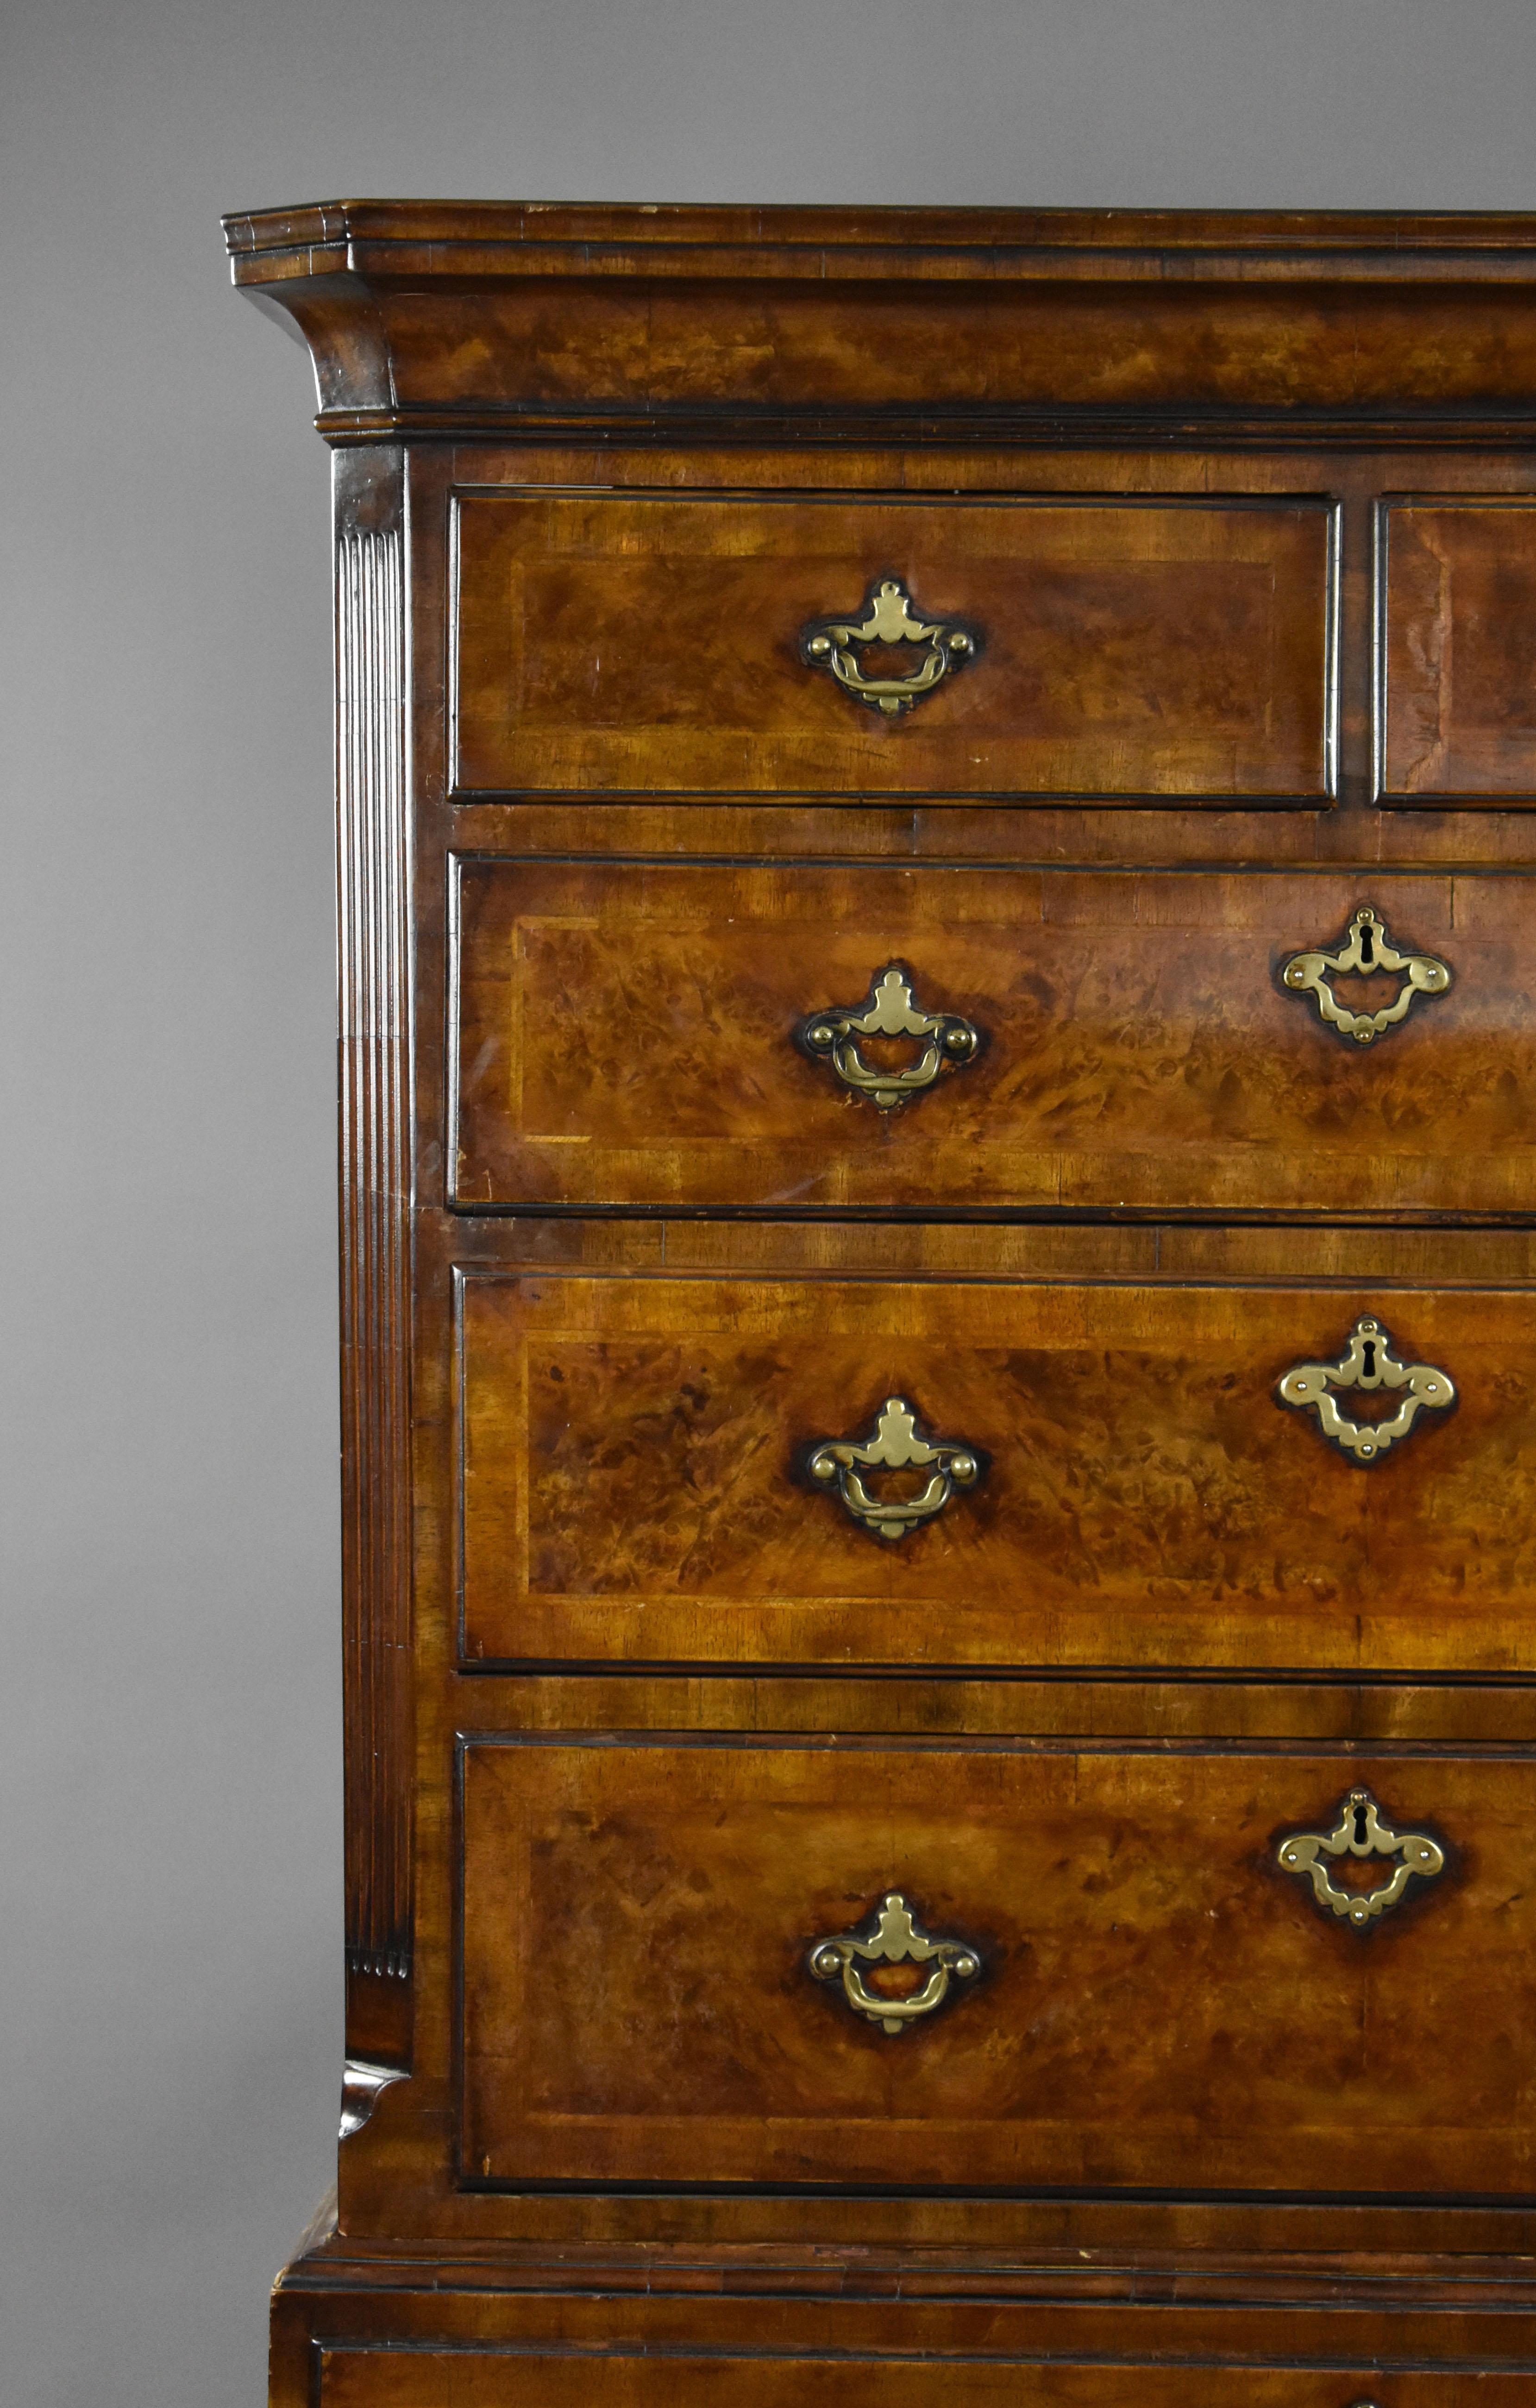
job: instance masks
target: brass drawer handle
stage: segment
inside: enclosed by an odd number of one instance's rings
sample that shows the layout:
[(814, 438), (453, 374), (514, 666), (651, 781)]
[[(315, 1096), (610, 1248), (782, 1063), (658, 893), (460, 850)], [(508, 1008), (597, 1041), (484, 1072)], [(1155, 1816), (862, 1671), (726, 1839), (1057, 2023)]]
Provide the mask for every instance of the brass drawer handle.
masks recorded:
[[(1434, 996), (1445, 993), (1453, 979), (1447, 964), (1428, 954), (1405, 953), (1393, 945), (1385, 924), (1371, 905), (1363, 904), (1356, 911), (1337, 950), (1331, 953), (1317, 951), (1298, 953), (1286, 964), (1281, 976), (1286, 988), (1313, 996), (1320, 1018), (1345, 1038), (1366, 1046), (1405, 1019), (1417, 995)], [(1354, 1012), (1337, 1000), (1328, 982), (1329, 972), (1362, 976), (1405, 972), (1407, 977), (1392, 1004), (1371, 1012)]]
[[(1404, 1365), (1392, 1354), (1390, 1335), (1375, 1318), (1367, 1316), (1356, 1322), (1342, 1357), (1335, 1363), (1302, 1362), (1292, 1367), (1279, 1381), (1277, 1396), (1286, 1406), (1314, 1411), (1323, 1435), (1359, 1467), (1370, 1467), (1410, 1432), (1422, 1407), (1443, 1412), (1455, 1401), (1455, 1388), (1446, 1372), (1429, 1364)], [(1407, 1391), (1396, 1414), (1381, 1421), (1357, 1423), (1342, 1412), (1328, 1389), (1335, 1386), (1372, 1392), (1385, 1386), (1393, 1391)]]
[[(815, 619), (800, 629), (800, 656), (810, 666), (826, 669), (854, 700), (891, 718), (911, 710), (918, 700), (932, 692), (951, 670), (962, 667), (978, 657), (983, 647), (982, 631), (970, 622), (954, 619), (930, 621), (913, 609), (911, 593), (899, 579), (887, 578), (870, 584), (858, 619)], [(865, 676), (858, 649), (877, 644), (886, 650), (881, 666), (894, 666), (899, 645), (925, 647), (919, 666), (909, 675)]]
[[(975, 1451), (962, 1442), (926, 1441), (919, 1433), (913, 1412), (902, 1397), (886, 1398), (870, 1437), (861, 1441), (848, 1439), (818, 1440), (806, 1463), (811, 1479), (831, 1488), (834, 1484), (844, 1509), (864, 1529), (882, 1540), (899, 1541), (908, 1531), (942, 1512), (955, 1487), (973, 1487), (982, 1477), (982, 1464)], [(865, 1469), (921, 1469), (933, 1466), (932, 1476), (918, 1497), (886, 1501), (871, 1494), (860, 1475)]]
[[(1444, 1851), (1425, 1833), (1399, 1832), (1382, 1820), (1377, 1803), (1368, 1788), (1353, 1788), (1341, 1802), (1339, 1822), (1329, 1833), (1297, 1833), (1283, 1840), (1277, 1850), (1277, 1861), (1285, 1871), (1310, 1880), (1316, 1902), (1360, 1930), (1400, 1902), (1410, 1881), (1415, 1875), (1427, 1880), (1436, 1878), (1444, 1869)], [(1361, 1859), (1375, 1856), (1399, 1859), (1388, 1880), (1366, 1892), (1342, 1887), (1332, 1880), (1324, 1858), (1338, 1859), (1346, 1855)]]
[[(823, 1983), (840, 1979), (846, 2003), (855, 2012), (892, 2036), (899, 2035), (912, 2022), (935, 2011), (947, 1996), (952, 1980), (969, 1981), (981, 1971), (981, 1960), (974, 1951), (958, 1942), (936, 1939), (920, 1928), (902, 1893), (887, 1893), (873, 1918), (873, 1930), (846, 1932), (816, 1942), (807, 1959), (812, 1976)], [(887, 1998), (868, 1990), (858, 1969), (859, 1962), (929, 1963), (934, 1967), (921, 1989), (905, 1998)]]
[[(963, 1068), (977, 1055), (982, 1033), (962, 1016), (947, 1012), (928, 1013), (918, 1005), (904, 967), (893, 962), (873, 976), (864, 1005), (829, 1008), (810, 1015), (797, 1028), (798, 1040), (812, 1058), (828, 1060), (844, 1087), (868, 1098), (883, 1113), (903, 1106), (936, 1082), (946, 1064)], [(924, 1051), (915, 1062), (897, 1071), (872, 1069), (860, 1054), (857, 1040), (861, 1036), (924, 1040)]]

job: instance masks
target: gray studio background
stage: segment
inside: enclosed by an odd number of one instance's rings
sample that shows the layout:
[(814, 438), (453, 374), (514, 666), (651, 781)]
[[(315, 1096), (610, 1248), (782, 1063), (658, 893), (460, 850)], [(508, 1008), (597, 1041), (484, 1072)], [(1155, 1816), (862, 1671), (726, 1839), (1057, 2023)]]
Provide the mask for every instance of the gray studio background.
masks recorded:
[(1536, 8), (1529, 0), (14, 0), (0, 39), (0, 371), (5, 392), (0, 1044), (4, 1061), (4, 1586), (0, 1608), (0, 2408), (258, 2408), (265, 2396), (265, 2289), (330, 2179), (341, 2039), (327, 474), (305, 356), (227, 287), (220, 210), (362, 194), (1447, 208), (1536, 207)]

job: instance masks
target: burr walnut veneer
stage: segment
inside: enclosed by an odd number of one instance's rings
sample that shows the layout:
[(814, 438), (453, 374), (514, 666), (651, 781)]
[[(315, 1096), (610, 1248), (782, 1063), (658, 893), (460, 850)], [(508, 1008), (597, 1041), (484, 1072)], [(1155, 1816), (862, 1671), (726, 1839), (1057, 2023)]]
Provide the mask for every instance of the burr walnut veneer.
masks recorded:
[(340, 891), (348, 2042), (338, 2189), (274, 2295), (274, 2408), (814, 2408), (890, 2392), (919, 2408), (1536, 2408), (1536, 220), (573, 207), (339, 203), (227, 221), (236, 281), (309, 342), (334, 459)]

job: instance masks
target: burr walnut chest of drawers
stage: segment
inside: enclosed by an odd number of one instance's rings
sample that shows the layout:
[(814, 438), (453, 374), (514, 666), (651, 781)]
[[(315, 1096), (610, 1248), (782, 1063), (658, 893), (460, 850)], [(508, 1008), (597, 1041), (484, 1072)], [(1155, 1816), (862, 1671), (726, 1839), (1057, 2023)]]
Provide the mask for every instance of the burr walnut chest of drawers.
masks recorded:
[(236, 281), (308, 340), (334, 463), (340, 889), (348, 2040), (338, 2193), (276, 2290), (271, 2383), (284, 2408), (816, 2408), (875, 2396), (923, 2408), (1532, 2408), (1536, 2360), (1536, 221), (345, 203), (228, 220)]

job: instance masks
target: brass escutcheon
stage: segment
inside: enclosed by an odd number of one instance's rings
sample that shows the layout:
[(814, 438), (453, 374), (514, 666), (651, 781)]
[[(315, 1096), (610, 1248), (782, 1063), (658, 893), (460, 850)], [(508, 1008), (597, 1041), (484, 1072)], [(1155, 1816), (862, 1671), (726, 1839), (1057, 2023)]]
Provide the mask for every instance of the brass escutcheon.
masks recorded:
[[(1397, 1831), (1383, 1820), (1375, 1799), (1367, 1788), (1353, 1788), (1341, 1803), (1337, 1826), (1328, 1833), (1304, 1832), (1286, 1837), (1277, 1847), (1277, 1861), (1285, 1870), (1310, 1880), (1316, 1903), (1359, 1930), (1400, 1903), (1413, 1876), (1432, 1880), (1443, 1870), (1443, 1850), (1424, 1833)], [(1338, 1859), (1346, 1855), (1361, 1859), (1374, 1856), (1399, 1859), (1387, 1882), (1366, 1893), (1345, 1888), (1333, 1882), (1324, 1858)]]
[[(886, 578), (872, 583), (866, 596), (861, 619), (816, 619), (800, 629), (799, 647), (802, 659), (812, 667), (826, 669), (854, 699), (889, 718), (908, 712), (949, 673), (977, 659), (983, 645), (981, 630), (970, 622), (954, 619), (930, 621), (914, 610), (909, 590), (898, 578)], [(925, 647), (918, 667), (909, 674), (865, 676), (857, 648), (881, 644), (889, 657), (881, 666), (894, 664), (899, 645)]]
[[(874, 1914), (872, 1930), (845, 1932), (815, 1942), (807, 1960), (813, 1978), (826, 1983), (840, 1979), (848, 2006), (891, 2036), (899, 2035), (912, 2021), (935, 2012), (947, 1995), (952, 1980), (969, 1981), (981, 1971), (981, 1961), (975, 1951), (957, 1942), (934, 1939), (919, 1928), (902, 1893), (887, 1893)], [(931, 1963), (934, 1969), (921, 1989), (906, 1999), (887, 1999), (868, 1990), (858, 1970), (859, 1961)]]
[[(1427, 954), (1402, 953), (1393, 945), (1385, 923), (1371, 904), (1362, 904), (1355, 912), (1339, 948), (1334, 953), (1304, 952), (1292, 956), (1281, 973), (1287, 989), (1312, 995), (1321, 1019), (1346, 1039), (1366, 1046), (1405, 1019), (1417, 995), (1432, 996), (1445, 993), (1453, 977), (1446, 963)], [(1392, 1004), (1371, 1012), (1354, 1012), (1339, 1002), (1328, 984), (1328, 973), (1365, 975), (1405, 972), (1407, 977)]]
[[(828, 1060), (843, 1085), (886, 1112), (898, 1109), (935, 1082), (945, 1066), (963, 1067), (976, 1057), (982, 1032), (956, 1013), (927, 1013), (918, 1006), (905, 968), (897, 962), (875, 973), (863, 1006), (833, 1007), (809, 1015), (797, 1028), (797, 1040), (813, 1058)], [(925, 1049), (916, 1061), (897, 1071), (871, 1069), (859, 1052), (857, 1039), (870, 1036), (922, 1040)]]
[[(973, 1487), (982, 1477), (982, 1464), (974, 1450), (962, 1443), (926, 1440), (920, 1436), (912, 1408), (899, 1397), (891, 1397), (883, 1405), (870, 1439), (861, 1441), (844, 1439), (817, 1441), (806, 1463), (811, 1480), (836, 1489), (842, 1504), (851, 1517), (872, 1535), (886, 1541), (899, 1541), (912, 1528), (940, 1513), (956, 1487)], [(933, 1466), (933, 1476), (915, 1498), (884, 1500), (871, 1494), (859, 1474), (868, 1469), (897, 1469)]]
[[(1402, 1365), (1392, 1354), (1390, 1335), (1375, 1317), (1364, 1316), (1354, 1326), (1342, 1357), (1334, 1363), (1305, 1362), (1293, 1366), (1279, 1381), (1276, 1396), (1285, 1405), (1314, 1412), (1323, 1435), (1357, 1465), (1369, 1468), (1409, 1433), (1421, 1409), (1444, 1410), (1455, 1401), (1456, 1390), (1446, 1372), (1429, 1364)], [(1407, 1391), (1396, 1414), (1383, 1421), (1357, 1423), (1342, 1412), (1328, 1389), (1335, 1386), (1369, 1392), (1383, 1388)]]

